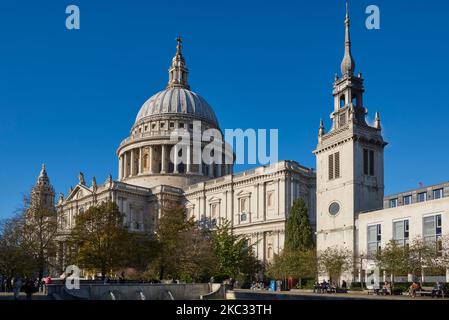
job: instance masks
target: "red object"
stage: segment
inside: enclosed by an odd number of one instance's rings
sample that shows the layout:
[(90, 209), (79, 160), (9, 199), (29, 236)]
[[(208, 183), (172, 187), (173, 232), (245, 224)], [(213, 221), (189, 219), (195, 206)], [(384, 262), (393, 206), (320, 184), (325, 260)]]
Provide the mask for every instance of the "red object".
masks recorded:
[(287, 289), (294, 289), (296, 286), (298, 282), (298, 279), (297, 279), (290, 277), (289, 276), (287, 283)]

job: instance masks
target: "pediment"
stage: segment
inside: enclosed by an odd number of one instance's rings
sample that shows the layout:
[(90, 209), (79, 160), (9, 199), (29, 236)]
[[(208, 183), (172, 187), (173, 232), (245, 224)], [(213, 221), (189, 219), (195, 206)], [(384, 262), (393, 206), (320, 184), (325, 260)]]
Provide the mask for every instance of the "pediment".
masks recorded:
[(93, 193), (93, 191), (86, 186), (84, 185), (78, 184), (68, 196), (65, 200), (66, 201), (70, 201), (75, 199), (84, 197)]
[(209, 203), (214, 203), (221, 202), (222, 200), (222, 199), (217, 197), (213, 197), (209, 199), (208, 200)]
[(251, 192), (244, 190), (243, 190), (239, 192), (235, 195), (239, 198), (245, 197), (249, 197), (251, 196)]

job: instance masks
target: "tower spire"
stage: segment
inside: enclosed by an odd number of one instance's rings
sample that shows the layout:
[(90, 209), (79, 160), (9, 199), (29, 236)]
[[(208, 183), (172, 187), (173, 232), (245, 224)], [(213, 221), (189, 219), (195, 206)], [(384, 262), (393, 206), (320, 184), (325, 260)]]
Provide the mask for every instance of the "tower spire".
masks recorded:
[(350, 27), (349, 8), (348, 1), (346, 1), (346, 7), (345, 30), (345, 50), (343, 59), (341, 64), (341, 68), (342, 76), (351, 76), (354, 74), (355, 68), (355, 62), (352, 56), (351, 49), (350, 31)]
[(42, 167), (39, 175), (37, 181), (37, 185), (49, 185), (50, 182), (46, 171), (46, 167), (45, 164), (42, 164)]
[(185, 60), (182, 54), (182, 40), (179, 35), (176, 40), (177, 42), (176, 53), (172, 60), (171, 66), (169, 70), (169, 80), (167, 88), (173, 88), (177, 87), (184, 88), (189, 90), (190, 89), (187, 78), (188, 76), (188, 70), (185, 64)]

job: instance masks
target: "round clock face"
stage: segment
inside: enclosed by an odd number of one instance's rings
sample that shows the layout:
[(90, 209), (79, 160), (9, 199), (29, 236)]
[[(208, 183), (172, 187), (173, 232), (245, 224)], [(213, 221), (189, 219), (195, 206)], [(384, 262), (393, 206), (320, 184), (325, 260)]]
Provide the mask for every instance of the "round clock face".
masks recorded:
[(334, 216), (338, 214), (340, 210), (340, 206), (338, 202), (333, 202), (329, 207), (329, 213)]

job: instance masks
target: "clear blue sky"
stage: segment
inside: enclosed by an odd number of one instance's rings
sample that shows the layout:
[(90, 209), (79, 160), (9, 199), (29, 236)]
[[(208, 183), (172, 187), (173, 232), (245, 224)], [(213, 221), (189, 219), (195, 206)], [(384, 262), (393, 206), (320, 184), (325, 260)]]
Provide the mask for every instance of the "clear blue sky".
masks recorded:
[[(168, 67), (175, 50), (175, 37), (180, 33), (184, 39), (184, 52), (190, 72), (190, 83), (193, 90), (203, 95), (214, 108), (223, 128), (280, 128), (279, 158), (295, 160), (307, 166), (315, 167), (312, 151), (316, 145), (319, 119), (324, 117), (326, 128), (330, 125), (329, 115), (332, 109), (332, 83), (343, 54), (344, 1), (327, 0), (315, 1), (212, 1), (150, 0), (108, 1), (2, 0), (0, 6), (0, 101), (1, 115), (0, 138), (0, 217), (7, 217), (20, 207), (21, 197), (34, 184), (42, 162), (46, 163), (51, 180), (57, 190), (66, 193), (69, 187), (76, 184), (79, 171), (84, 171), (88, 182), (94, 174), (100, 183), (110, 174), (117, 175), (116, 147), (126, 137), (143, 102), (166, 85)], [(449, 80), (449, 27), (447, 23), (449, 3), (445, 1), (378, 0), (374, 1), (351, 0), (353, 53), (358, 67), (364, 74), (366, 87), (365, 102), (372, 118), (376, 109), (380, 112), (386, 140), (390, 143), (385, 152), (386, 193), (417, 187), (419, 182), (431, 184), (449, 180), (448, 161), (449, 157), (447, 120), (449, 116), (448, 88)], [(81, 31), (65, 30), (65, 7), (70, 4), (80, 5), (81, 13)], [(371, 32), (365, 28), (365, 7), (374, 3), (381, 8), (381, 30)]]

